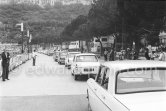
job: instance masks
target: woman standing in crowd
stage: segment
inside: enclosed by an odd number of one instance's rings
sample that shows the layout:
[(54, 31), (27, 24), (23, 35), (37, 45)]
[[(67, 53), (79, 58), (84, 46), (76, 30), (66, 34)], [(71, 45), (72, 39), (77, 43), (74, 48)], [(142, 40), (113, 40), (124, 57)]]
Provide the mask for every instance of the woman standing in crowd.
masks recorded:
[(161, 51), (159, 57), (159, 61), (166, 61), (166, 56), (165, 49), (163, 48), (161, 48)]

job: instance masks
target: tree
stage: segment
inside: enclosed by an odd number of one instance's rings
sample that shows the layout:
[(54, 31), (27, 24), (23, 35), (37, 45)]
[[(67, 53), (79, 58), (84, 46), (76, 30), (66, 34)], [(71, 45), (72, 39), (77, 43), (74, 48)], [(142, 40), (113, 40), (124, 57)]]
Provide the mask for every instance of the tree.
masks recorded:
[[(131, 42), (135, 42), (137, 54), (139, 51), (139, 49), (141, 45), (140, 43), (140, 39), (143, 37), (145, 37), (144, 35), (148, 35), (146, 37), (151, 44), (152, 45), (156, 44), (155, 43), (154, 41), (157, 41), (158, 43), (158, 35), (161, 29), (162, 31), (163, 27), (163, 24), (164, 26), (162, 19), (164, 18), (166, 9), (165, 6), (165, 2), (163, 1), (143, 1), (134, 0), (130, 1), (122, 1), (118, 3), (118, 8), (120, 13), (120, 17), (122, 22), (122, 29), (124, 33), (128, 34), (128, 38), (125, 39), (129, 40), (133, 40)], [(133, 43), (129, 43), (131, 44)]]
[(85, 15), (88, 13), (89, 9), (90, 6), (85, 6), (81, 4), (65, 5), (64, 5), (61, 3), (57, 3), (54, 7), (50, 7), (46, 6), (45, 8), (42, 8), (36, 5), (30, 4), (31, 5), (25, 4), (16, 4), (4, 5), (0, 6), (0, 20), (3, 24), (7, 24), (11, 26), (9, 29), (8, 28), (10, 34), (8, 35), (8, 39), (16, 40), (16, 42), (19, 38), (15, 36), (20, 32), (19, 28), (18, 30), (15, 30), (16, 27), (15, 26), (17, 23), (24, 22), (25, 26), (29, 26), (30, 30), (30, 32), (33, 36), (32, 44), (39, 42), (44, 42), (45, 44), (45, 39), (47, 36), (47, 42), (54, 42), (58, 41), (57, 39), (59, 38), (61, 33), (66, 25), (68, 25), (71, 20), (74, 19), (81, 14), (81, 15)]
[(100, 42), (100, 37), (103, 36), (109, 35), (115, 33), (116, 33), (115, 27), (116, 25), (119, 21), (118, 15), (118, 11), (116, 7), (114, 6), (112, 1), (110, 0), (94, 0), (92, 6), (92, 7), (89, 12), (88, 17), (88, 21), (91, 38), (96, 37), (100, 43), (101, 45), (101, 54), (103, 54), (103, 48), (101, 40)]
[(67, 25), (62, 33), (62, 38), (65, 40), (75, 40), (84, 39), (82, 37), (84, 36), (76, 36), (78, 37), (75, 36), (77, 32), (78, 35), (78, 31), (80, 30), (78, 30), (81, 25), (87, 22), (87, 16), (81, 15), (79, 16), (75, 19), (68, 25)]

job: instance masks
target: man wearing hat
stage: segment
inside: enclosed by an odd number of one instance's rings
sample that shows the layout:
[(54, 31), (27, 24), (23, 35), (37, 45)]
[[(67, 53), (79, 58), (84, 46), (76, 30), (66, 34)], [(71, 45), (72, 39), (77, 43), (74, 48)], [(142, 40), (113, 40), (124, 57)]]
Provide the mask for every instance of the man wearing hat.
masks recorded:
[(9, 72), (9, 66), (10, 58), (10, 54), (5, 50), (7, 49), (4, 49), (1, 55), (2, 60), (1, 64), (2, 66), (2, 81), (5, 81), (5, 79), (9, 80), (8, 76)]

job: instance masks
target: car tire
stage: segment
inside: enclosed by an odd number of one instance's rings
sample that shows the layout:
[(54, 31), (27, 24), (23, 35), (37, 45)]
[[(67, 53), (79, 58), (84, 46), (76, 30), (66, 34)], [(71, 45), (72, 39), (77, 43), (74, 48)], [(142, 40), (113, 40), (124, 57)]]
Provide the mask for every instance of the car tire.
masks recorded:
[(71, 75), (74, 76), (74, 74), (72, 70), (71, 71)]
[(74, 75), (74, 80), (78, 80), (78, 75)]
[(71, 69), (71, 66), (68, 66), (68, 69)]

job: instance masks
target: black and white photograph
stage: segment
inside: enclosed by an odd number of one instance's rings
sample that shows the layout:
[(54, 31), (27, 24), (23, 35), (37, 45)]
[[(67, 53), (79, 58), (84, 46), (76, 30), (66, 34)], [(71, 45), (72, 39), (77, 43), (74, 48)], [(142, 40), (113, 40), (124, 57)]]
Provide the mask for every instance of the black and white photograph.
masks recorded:
[(0, 88), (0, 111), (166, 111), (166, 0), (0, 0)]

